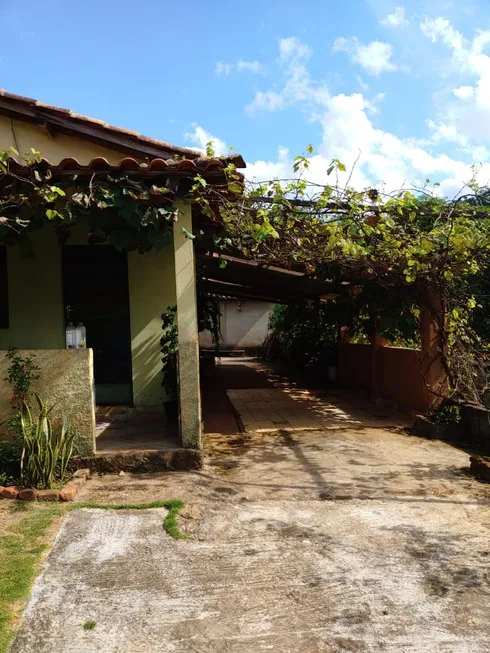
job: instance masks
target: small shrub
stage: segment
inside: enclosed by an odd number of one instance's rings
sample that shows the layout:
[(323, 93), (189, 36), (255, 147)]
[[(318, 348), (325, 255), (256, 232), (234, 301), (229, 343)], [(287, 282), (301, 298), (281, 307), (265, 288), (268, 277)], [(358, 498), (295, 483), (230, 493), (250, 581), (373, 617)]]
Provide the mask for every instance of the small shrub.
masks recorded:
[(434, 413), (433, 418), (436, 423), (445, 424), (458, 424), (461, 420), (461, 411), (460, 406), (456, 405), (445, 405), (438, 408)]
[(11, 361), (4, 380), (12, 386), (12, 393), (11, 404), (14, 412), (20, 412), (23, 403), (29, 400), (32, 384), (40, 378), (40, 367), (35, 363), (33, 355), (21, 356), (15, 347), (9, 347), (6, 358)]
[(22, 452), (22, 445), (17, 441), (2, 441), (0, 444), (0, 485), (15, 484), (19, 482), (20, 478), (20, 463)]

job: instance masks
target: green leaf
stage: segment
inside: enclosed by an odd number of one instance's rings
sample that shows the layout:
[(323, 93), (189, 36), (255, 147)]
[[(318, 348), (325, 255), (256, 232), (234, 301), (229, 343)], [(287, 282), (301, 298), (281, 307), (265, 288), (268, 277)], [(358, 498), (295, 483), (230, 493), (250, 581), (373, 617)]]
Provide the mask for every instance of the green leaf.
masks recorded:
[(228, 190), (233, 193), (238, 194), (242, 194), (243, 190), (243, 186), (240, 184), (236, 182), (230, 182), (228, 185)]
[(193, 240), (196, 238), (196, 235), (195, 235), (186, 229), (187, 228), (182, 227), (181, 231), (184, 236), (188, 239)]

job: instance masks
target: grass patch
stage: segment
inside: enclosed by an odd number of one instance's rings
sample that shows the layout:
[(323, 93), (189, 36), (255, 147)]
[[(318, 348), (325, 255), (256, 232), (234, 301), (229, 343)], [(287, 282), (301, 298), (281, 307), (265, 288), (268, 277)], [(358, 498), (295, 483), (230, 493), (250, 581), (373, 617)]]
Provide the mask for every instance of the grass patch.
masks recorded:
[(165, 508), (168, 512), (163, 522), (163, 528), (170, 537), (177, 540), (186, 538), (186, 536), (180, 529), (178, 521), (179, 514), (186, 504), (182, 500), (175, 499), (164, 501), (155, 501), (150, 503), (140, 504), (114, 504), (80, 503), (71, 505), (69, 509), (73, 510), (83, 508), (107, 510), (143, 510), (159, 508)]
[[(5, 519), (7, 523), (10, 515), (13, 522), (5, 534), (0, 535), (0, 653), (6, 653), (14, 634), (14, 627), (23, 609), (25, 600), (29, 594), (33, 582), (38, 574), (42, 555), (49, 546), (47, 535), (54, 520), (74, 510), (85, 508), (105, 510), (143, 510), (163, 508), (168, 511), (163, 522), (163, 528), (170, 537), (177, 540), (183, 539), (187, 536), (180, 530), (178, 521), (179, 513), (185, 506), (184, 502), (175, 499), (166, 501), (158, 501), (142, 504), (115, 504), (80, 503), (66, 504), (17, 501), (2, 502), (0, 509), (0, 520)], [(88, 621), (82, 626), (86, 631), (95, 628), (96, 622)]]
[(0, 653), (6, 652), (14, 634), (14, 625), (20, 614), (23, 607), (22, 602), (29, 593), (32, 584), (39, 571), (40, 560), (48, 545), (45, 539), (53, 520), (67, 512), (64, 508), (56, 504), (52, 506), (42, 506), (34, 505), (26, 509), (11, 503), (8, 511), (26, 513), (20, 520), (15, 522), (7, 534), (0, 536)]
[(92, 630), (96, 627), (97, 623), (95, 620), (87, 620), (89, 621), (85, 622), (83, 626), (84, 630)]
[(184, 508), (185, 504), (179, 500), (170, 500), (172, 501), (167, 501), (165, 507), (168, 511), (163, 523), (163, 527), (167, 534), (174, 539), (185, 539), (186, 535), (180, 530), (178, 519), (180, 511)]

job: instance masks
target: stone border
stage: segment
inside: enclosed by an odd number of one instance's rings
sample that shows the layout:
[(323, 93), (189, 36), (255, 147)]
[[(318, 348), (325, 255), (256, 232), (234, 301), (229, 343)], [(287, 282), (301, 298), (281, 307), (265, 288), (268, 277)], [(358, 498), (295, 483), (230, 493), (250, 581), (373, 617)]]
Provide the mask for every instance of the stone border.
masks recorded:
[(15, 500), (21, 500), (30, 501), (34, 500), (45, 501), (60, 501), (65, 502), (74, 500), (79, 490), (91, 476), (90, 469), (86, 468), (84, 469), (77, 469), (68, 483), (59, 490), (38, 490), (30, 488), (20, 488), (16, 486), (0, 487), (0, 498)]
[(111, 453), (99, 453), (93, 456), (73, 458), (70, 464), (75, 468), (90, 468), (95, 474), (116, 474), (122, 471), (136, 473), (150, 473), (162, 471), (185, 471), (201, 469), (203, 464), (203, 450), (179, 448), (159, 451), (147, 451)]
[(474, 476), (487, 482), (490, 482), (490, 460), (479, 456), (470, 456), (470, 471)]

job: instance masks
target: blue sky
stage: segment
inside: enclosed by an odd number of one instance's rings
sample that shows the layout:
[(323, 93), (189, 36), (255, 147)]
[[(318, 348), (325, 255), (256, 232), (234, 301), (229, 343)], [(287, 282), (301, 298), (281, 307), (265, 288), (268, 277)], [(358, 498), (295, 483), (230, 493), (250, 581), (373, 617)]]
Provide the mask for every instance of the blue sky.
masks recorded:
[(340, 157), (349, 167), (360, 156), (351, 180), (359, 186), (384, 183), (391, 188), (422, 181), (427, 177), (441, 182), (444, 194), (455, 193), (470, 176), (470, 163), (482, 163), (478, 176), (481, 184), (490, 181), (490, 5), (488, 0), (457, 2), (446, 0), (346, 0), (342, 3), (331, 0), (250, 0), (246, 4), (222, 0), (197, 1), (129, 0), (0, 0), (2, 39), (0, 47), (0, 88), (65, 107), (180, 145), (202, 146), (212, 138), (221, 154), (230, 144), (248, 160), (250, 177), (266, 178), (291, 175), (291, 159), (310, 143), (316, 148), (310, 174), (315, 181), (326, 181), (325, 171), (331, 158)]

